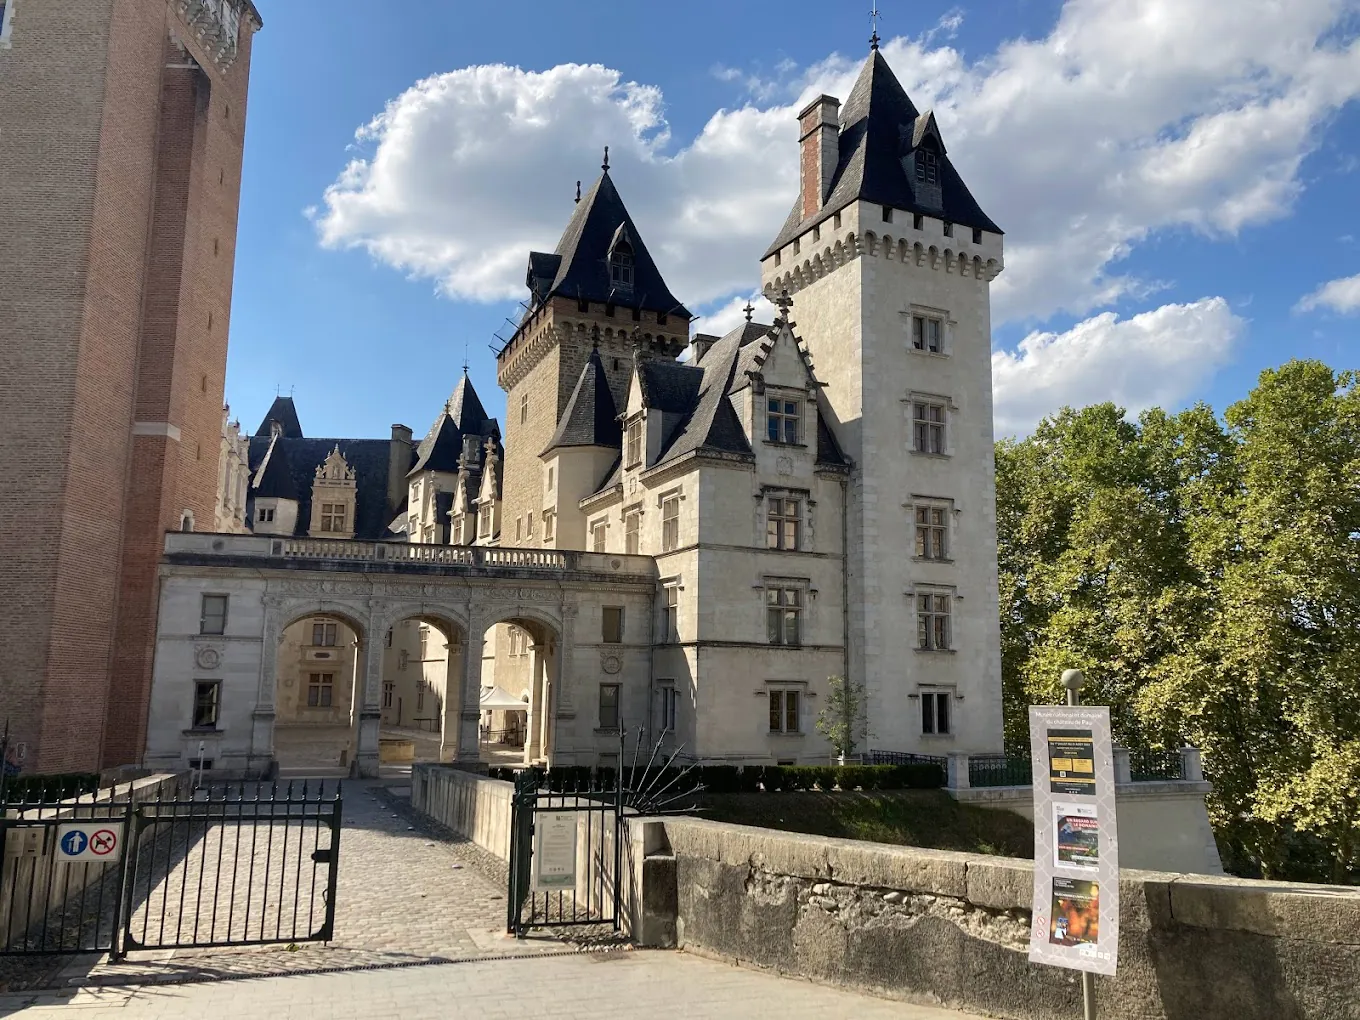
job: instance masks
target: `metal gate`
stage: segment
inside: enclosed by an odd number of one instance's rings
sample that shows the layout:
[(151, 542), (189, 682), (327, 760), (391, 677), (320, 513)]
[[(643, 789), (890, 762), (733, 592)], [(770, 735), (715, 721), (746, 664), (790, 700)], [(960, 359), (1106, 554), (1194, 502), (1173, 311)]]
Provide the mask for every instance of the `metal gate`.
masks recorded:
[(342, 798), (339, 784), (309, 783), (292, 784), (238, 783), (191, 790), (182, 786), (151, 800), (136, 801), (131, 788), (65, 800), (0, 802), (0, 955), (107, 951), (116, 959), (133, 950), (330, 941), (333, 937)]
[[(644, 735), (639, 731), (632, 766), (622, 769), (571, 767), (552, 770), (525, 769), (516, 774), (512, 806), (507, 905), (507, 933), (523, 938), (529, 929), (608, 924), (617, 932), (621, 925), (622, 860), (628, 817), (673, 815), (692, 810), (692, 797), (704, 788), (695, 781), (694, 764), (676, 768), (682, 747), (660, 762), (660, 741), (653, 746), (647, 762), (639, 768), (637, 759)], [(624, 740), (621, 736), (618, 761), (625, 762)]]

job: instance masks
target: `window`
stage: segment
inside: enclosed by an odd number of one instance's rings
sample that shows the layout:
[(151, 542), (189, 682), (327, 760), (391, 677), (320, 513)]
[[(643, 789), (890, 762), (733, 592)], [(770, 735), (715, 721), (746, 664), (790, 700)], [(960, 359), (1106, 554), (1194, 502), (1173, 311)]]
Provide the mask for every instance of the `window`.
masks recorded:
[(259, 507), (257, 510), (257, 518), (258, 522), (265, 523), (273, 522), (275, 518), (275, 509), (271, 507)]
[(310, 673), (307, 692), (307, 706), (314, 708), (331, 708), (333, 703), (334, 673)]
[(773, 443), (794, 444), (799, 443), (799, 430), (800, 408), (799, 401), (774, 397), (767, 399), (767, 428), (768, 440)]
[(664, 640), (668, 643), (675, 643), (679, 642), (678, 631), (678, 599), (679, 585), (674, 584), (665, 586), (665, 636)]
[(625, 466), (630, 468), (638, 464), (642, 458), (642, 420), (638, 419), (628, 424), (626, 432), (626, 445)]
[(532, 537), (534, 533), (534, 520), (533, 513), (529, 512), (524, 516), (525, 532), (526, 537)]
[(390, 648), (393, 646), (393, 631), (390, 627), (385, 634), (385, 647)]
[(796, 551), (799, 547), (799, 536), (801, 501), (797, 499), (776, 497), (768, 499), (767, 534), (767, 547), (771, 549), (790, 550)]
[(520, 540), (522, 538), (523, 524), (523, 520), (519, 518), (516, 518), (516, 540)]
[(915, 511), (915, 554), (919, 559), (944, 560), (948, 558), (947, 530), (947, 508), (932, 506), (916, 506)]
[(633, 286), (634, 272), (634, 257), (632, 247), (624, 241), (615, 246), (610, 259), (610, 276), (611, 284), (620, 288), (629, 289)]
[(620, 643), (623, 639), (624, 607), (613, 607), (607, 606), (602, 608), (602, 641), (606, 643)]
[(983, 231), (979, 228), (972, 228), (972, 240), (974, 244), (981, 244)]
[(673, 685), (673, 681), (664, 681), (658, 688), (659, 701), (658, 706), (658, 728), (661, 733), (673, 732), (676, 728), (678, 701), (677, 691)]
[(784, 689), (769, 691), (770, 732), (795, 734), (800, 732), (800, 691)]
[(599, 728), (605, 730), (617, 730), (619, 726), (619, 720), (620, 684), (601, 684), (599, 690)]
[(526, 393), (521, 395), (520, 408), (520, 424), (524, 424), (527, 422), (529, 410), (529, 395)]
[(946, 453), (945, 432), (945, 405), (922, 402), (913, 402), (913, 415), (915, 446), (917, 452), (936, 454)]
[(796, 237), (793, 241), (793, 254), (797, 255), (800, 253), (801, 247), (800, 239)]
[(954, 223), (947, 221), (943, 221), (943, 234), (947, 237), (952, 237), (954, 234)]
[(547, 486), (550, 491), (554, 487), (554, 468), (549, 465), (547, 473)]
[(345, 504), (333, 504), (323, 503), (321, 509), (321, 532), (342, 532), (346, 530), (346, 524), (347, 508)]
[(820, 225), (815, 225), (812, 230), (812, 240), (816, 242), (820, 241)]
[(941, 319), (933, 316), (915, 315), (912, 318), (912, 341), (914, 349), (934, 353), (942, 353), (943, 323)]
[(840, 212), (836, 212), (833, 217), (833, 229), (840, 229), (842, 225), (842, 215)]
[(204, 594), (201, 599), (200, 634), (205, 635), (221, 635), (225, 634), (228, 606), (228, 595)]
[(193, 729), (216, 729), (219, 717), (221, 681), (215, 680), (200, 680), (195, 682), (195, 688), (192, 723)]
[(782, 255), (780, 251), (776, 251), (774, 255), (774, 263), (776, 267), (780, 266), (782, 262)]
[(382, 707), (386, 709), (392, 708), (394, 704), (395, 686), (395, 682), (389, 680), (383, 682)]
[(922, 715), (922, 734), (948, 735), (951, 731), (950, 704), (950, 694), (945, 691), (922, 691), (920, 696)]
[(423, 711), (424, 707), (425, 693), (426, 687), (424, 681), (417, 681), (416, 686), (416, 696), (417, 694), (416, 707), (417, 712)]
[(889, 206), (882, 206), (882, 221), (888, 223), (893, 222), (893, 209)]
[(924, 219), (923, 214), (913, 214), (913, 228), (918, 231), (923, 229)]
[(336, 622), (315, 621), (312, 628), (312, 645), (319, 647), (334, 647), (337, 642), (337, 626)]
[(640, 546), (640, 526), (641, 514), (638, 510), (625, 515), (625, 553), (630, 554), (638, 554)]
[(917, 151), (915, 169), (917, 181), (927, 184), (934, 185), (939, 183), (939, 163), (938, 154), (930, 149), (921, 149)]
[(492, 506), (487, 506), (479, 509), (479, 534), (487, 536), (491, 535), (492, 517)]
[(419, 629), (418, 635), (419, 653), (420, 660), (423, 661), (428, 658), (428, 629), (422, 625)]
[(918, 650), (949, 650), (951, 646), (950, 619), (950, 595), (937, 593), (919, 593), (917, 597), (918, 639)]
[(677, 494), (663, 499), (662, 504), (662, 552), (674, 551), (678, 546), (678, 541), (680, 498)]
[(602, 553), (606, 552), (607, 525), (606, 521), (603, 520), (592, 523), (591, 527), (591, 547), (593, 552)]
[(801, 642), (801, 614), (803, 602), (803, 591), (798, 587), (771, 586), (766, 588), (767, 604), (767, 632), (768, 642), (772, 645), (798, 646)]
[(550, 511), (545, 511), (543, 515), (544, 519), (544, 532), (543, 537), (544, 541), (550, 541), (554, 538), (555, 520), (555, 513)]

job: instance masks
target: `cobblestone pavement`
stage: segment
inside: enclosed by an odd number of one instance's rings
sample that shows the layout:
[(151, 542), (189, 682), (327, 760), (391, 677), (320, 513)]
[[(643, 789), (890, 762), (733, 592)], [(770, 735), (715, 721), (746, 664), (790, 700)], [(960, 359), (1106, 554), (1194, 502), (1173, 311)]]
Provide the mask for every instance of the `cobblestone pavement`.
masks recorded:
[[(54, 979), (10, 987), (197, 981), (261, 975), (458, 960), (512, 955), (577, 952), (591, 942), (614, 941), (600, 932), (588, 932), (573, 945), (549, 936), (517, 940), (505, 936), (505, 864), (474, 844), (450, 838), (412, 811), (404, 790), (385, 788), (380, 782), (345, 783), (334, 941), (327, 945), (304, 943), (291, 946), (134, 952), (122, 964), (77, 957)], [(189, 877), (191, 901), (200, 860), (215, 859), (219, 840), (210, 835), (171, 870), (167, 884), (175, 901), (183, 878)], [(285, 895), (292, 896), (295, 874), (286, 872)], [(162, 894), (157, 891), (150, 900), (154, 907)], [(138, 915), (133, 932), (141, 930)], [(255, 857), (265, 852), (257, 844)]]
[(525, 960), (506, 959), (328, 974), (295, 975), (165, 987), (92, 988), (58, 995), (0, 996), (0, 1017), (15, 1014), (29, 1020), (78, 1015), (82, 1020), (202, 1017), (295, 1020), (382, 1020), (465, 1017), (481, 1020), (571, 1020), (600, 1017), (683, 1017), (687, 1020), (764, 1017), (794, 1020), (971, 1020), (967, 1014), (879, 999), (739, 968), (675, 952), (621, 951)]

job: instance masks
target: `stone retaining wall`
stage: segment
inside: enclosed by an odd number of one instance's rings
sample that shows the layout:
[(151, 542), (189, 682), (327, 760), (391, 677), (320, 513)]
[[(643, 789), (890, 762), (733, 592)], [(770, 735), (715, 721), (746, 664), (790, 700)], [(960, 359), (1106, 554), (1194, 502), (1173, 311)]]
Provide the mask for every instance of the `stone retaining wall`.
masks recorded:
[(475, 843), (508, 863), (512, 812), (513, 784), (446, 765), (418, 764), (412, 767), (412, 807)]
[[(674, 909), (674, 940), (682, 948), (754, 966), (895, 997), (1024, 1020), (1070, 1020), (1081, 1015), (1080, 985), (1075, 973), (1029, 964), (1026, 950), (1033, 867), (1028, 861), (825, 838), (684, 818), (635, 826), (634, 859), (654, 857), (656, 867), (636, 868), (643, 888), (632, 891), (632, 909), (658, 915), (631, 926), (635, 932), (654, 931), (665, 945), (666, 911)], [(1284, 884), (1128, 870), (1121, 883), (1121, 940), (1118, 976), (1097, 979), (1101, 1020), (1360, 1020), (1360, 889)], [(673, 892), (645, 886), (674, 881)]]

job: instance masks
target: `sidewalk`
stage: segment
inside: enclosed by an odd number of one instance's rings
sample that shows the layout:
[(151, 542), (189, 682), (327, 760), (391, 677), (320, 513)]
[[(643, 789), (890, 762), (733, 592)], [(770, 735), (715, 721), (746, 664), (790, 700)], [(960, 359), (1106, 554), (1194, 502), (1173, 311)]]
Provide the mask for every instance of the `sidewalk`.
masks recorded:
[(157, 987), (89, 989), (62, 995), (0, 996), (0, 1016), (18, 1015), (28, 1020), (55, 1020), (74, 1008), (81, 1020), (203, 1017), (296, 1020), (421, 1020), (425, 1018), (475, 1018), (479, 1020), (582, 1020), (586, 1018), (679, 1017), (692, 1020), (774, 1017), (785, 1020), (981, 1020), (967, 1014), (869, 997), (734, 967), (676, 952), (616, 951), (522, 959), (503, 959), (362, 971), (272, 977)]

